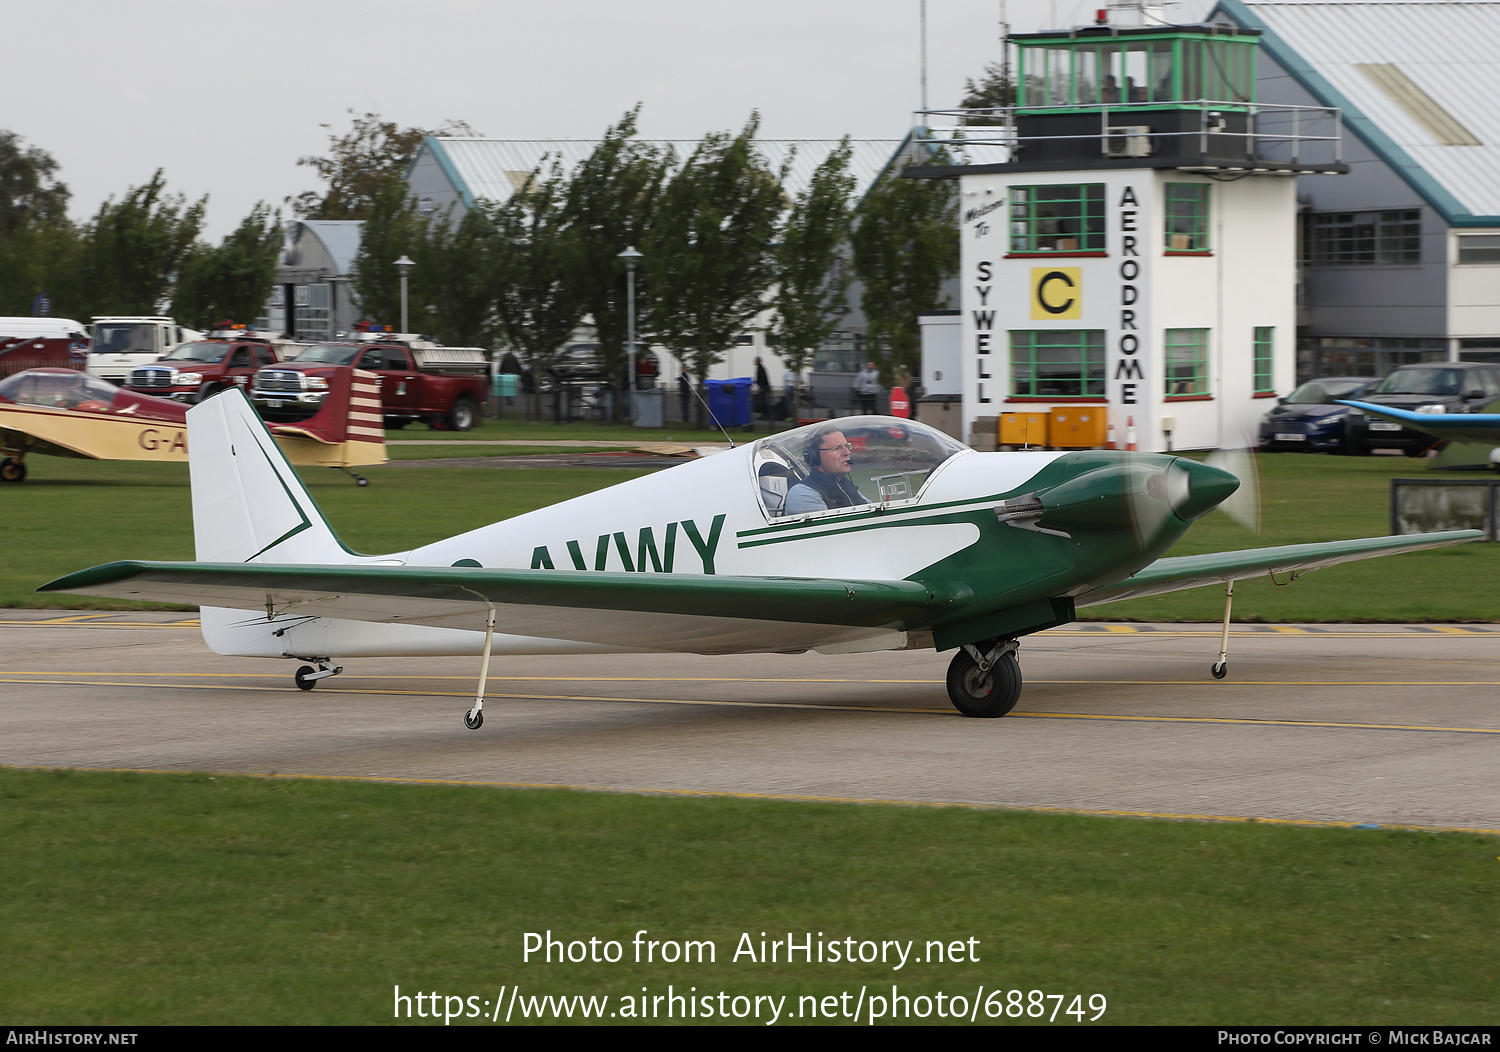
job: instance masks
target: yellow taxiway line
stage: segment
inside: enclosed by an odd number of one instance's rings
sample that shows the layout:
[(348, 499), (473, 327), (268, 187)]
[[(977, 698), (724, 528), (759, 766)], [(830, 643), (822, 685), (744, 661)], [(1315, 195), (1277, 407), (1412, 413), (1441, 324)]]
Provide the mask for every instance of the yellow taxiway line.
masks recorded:
[[(563, 783), (542, 783), (370, 776), (195, 771), (190, 773), (229, 777), (381, 784), (463, 786), (532, 790), (560, 790), (618, 794), (776, 801), (786, 802), (855, 804), (1015, 812), (1274, 825), (1314, 828), (1368, 828), (1376, 823), (1332, 820), (1296, 819), (1256, 816), (1115, 809), (1094, 809), (990, 804), (960, 801), (935, 801), (798, 794), (646, 787), (627, 787)], [(182, 775), (190, 772), (153, 769), (89, 767), (31, 767), (0, 765), (3, 770), (68, 770), (151, 775)], [(1433, 826), (1379, 823), (1378, 829), (1500, 835), (1500, 829), (1477, 827)]]
[[(1500, 735), (1500, 728), (1487, 728), (1246, 718), (1017, 711), (1010, 714), (1010, 718), (1089, 720), (1108, 722), (1173, 723), (1263, 727), (1293, 727)], [(603, 703), (677, 705), (703, 707), (910, 714), (958, 718), (959, 714), (951, 709), (839, 704), (648, 698), (635, 697), (486, 692), (486, 700), (569, 701)], [(97, 680), (43, 679), (7, 679), (0, 682), (40, 685), (110, 686), (143, 689), (213, 690), (288, 693), (294, 688), (256, 685), (173, 683), (150, 683)], [(472, 697), (469, 691), (420, 691), (361, 688), (328, 688), (323, 688), (319, 693), (345, 696)]]

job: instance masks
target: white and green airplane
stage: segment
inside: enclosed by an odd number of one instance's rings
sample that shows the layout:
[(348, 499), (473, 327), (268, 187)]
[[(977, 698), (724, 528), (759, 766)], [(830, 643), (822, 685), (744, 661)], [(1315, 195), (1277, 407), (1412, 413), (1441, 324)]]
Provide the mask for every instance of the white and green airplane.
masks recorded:
[[(196, 562), (112, 562), (66, 576), (38, 590), (201, 605), (203, 639), (216, 654), (301, 660), (294, 680), (303, 690), (342, 670), (339, 661), (378, 656), (483, 656), (476, 700), (464, 722), (478, 729), (491, 654), (674, 652), (701, 654), (849, 653), (910, 649), (956, 650), (946, 681), (952, 702), (965, 716), (1001, 717), (1014, 708), (1022, 683), (1017, 654), (1019, 637), (1073, 621), (1077, 607), (1207, 585), (1279, 572), (1300, 572), (1358, 559), (1474, 540), (1479, 530), (1349, 540), (1162, 559), (1196, 518), (1230, 498), (1240, 481), (1221, 469), (1177, 456), (1103, 451), (981, 453), (917, 422), (864, 415), (798, 428), (405, 552), (367, 557), (344, 547), (240, 390), (231, 388), (195, 406), (187, 415)], [(1227, 671), (1228, 598), (1215, 674)]]

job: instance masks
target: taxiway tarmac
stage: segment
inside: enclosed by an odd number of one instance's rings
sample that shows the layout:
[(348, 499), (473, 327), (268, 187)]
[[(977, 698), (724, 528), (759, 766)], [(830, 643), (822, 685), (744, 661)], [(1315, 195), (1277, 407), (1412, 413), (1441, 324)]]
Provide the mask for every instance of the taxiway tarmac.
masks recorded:
[(0, 764), (229, 772), (850, 800), (876, 800), (1324, 823), (1367, 823), (1500, 831), (1500, 626), (1235, 626), (1228, 679), (1217, 683), (1207, 673), (1219, 647), (1217, 626), (1075, 625), (1029, 637), (1021, 646), (1026, 688), (1016, 712), (1002, 720), (965, 720), (950, 708), (942, 681), (950, 655), (919, 652), (858, 655), (496, 657), (482, 730), (464, 729), (479, 659), (386, 659), (349, 662), (345, 673), (304, 694), (291, 684), (292, 663), (218, 657), (206, 651), (191, 614), (2, 611), (0, 615)]

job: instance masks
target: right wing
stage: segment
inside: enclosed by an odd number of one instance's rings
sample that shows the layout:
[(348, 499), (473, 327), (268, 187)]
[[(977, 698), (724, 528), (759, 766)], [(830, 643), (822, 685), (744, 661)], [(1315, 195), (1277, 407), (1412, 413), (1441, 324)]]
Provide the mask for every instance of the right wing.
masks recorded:
[(1123, 581), (1086, 590), (1075, 595), (1075, 605), (1081, 607), (1160, 594), (1280, 572), (1305, 572), (1340, 563), (1467, 542), (1483, 538), (1483, 530), (1462, 530), (1433, 533), (1324, 542), (1159, 559)]

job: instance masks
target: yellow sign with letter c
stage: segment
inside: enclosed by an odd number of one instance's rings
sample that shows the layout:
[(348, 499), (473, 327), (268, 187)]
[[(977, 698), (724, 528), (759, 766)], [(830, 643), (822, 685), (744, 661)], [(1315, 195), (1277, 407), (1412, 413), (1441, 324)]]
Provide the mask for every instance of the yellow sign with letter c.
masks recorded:
[(1077, 319), (1081, 318), (1082, 289), (1081, 267), (1043, 267), (1031, 269), (1031, 319), (1036, 320), (1056, 320)]

